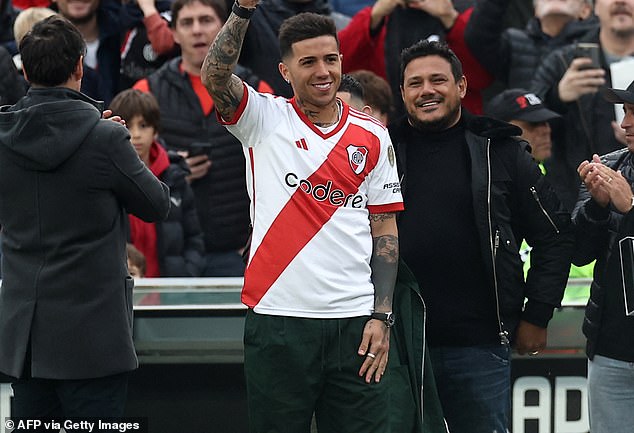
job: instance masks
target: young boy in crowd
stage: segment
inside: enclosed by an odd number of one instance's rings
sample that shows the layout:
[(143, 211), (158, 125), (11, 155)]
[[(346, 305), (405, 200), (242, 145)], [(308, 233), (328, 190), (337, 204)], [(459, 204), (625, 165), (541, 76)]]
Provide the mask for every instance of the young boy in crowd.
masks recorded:
[(132, 243), (127, 243), (126, 246), (128, 272), (134, 279), (143, 278), (145, 277), (146, 269), (146, 261), (144, 256)]
[(203, 264), (204, 247), (203, 238), (195, 206), (193, 193), (185, 177), (190, 173), (183, 158), (178, 154), (166, 151), (159, 142), (158, 135), (160, 124), (160, 111), (156, 100), (153, 95), (129, 88), (115, 96), (109, 108), (125, 121), (131, 137), (131, 142), (140, 158), (154, 175), (169, 186), (171, 206), (167, 219), (157, 223), (148, 223), (132, 215), (129, 216), (130, 242), (146, 257), (146, 268), (145, 277), (173, 277), (180, 276), (191, 277), (200, 275)]

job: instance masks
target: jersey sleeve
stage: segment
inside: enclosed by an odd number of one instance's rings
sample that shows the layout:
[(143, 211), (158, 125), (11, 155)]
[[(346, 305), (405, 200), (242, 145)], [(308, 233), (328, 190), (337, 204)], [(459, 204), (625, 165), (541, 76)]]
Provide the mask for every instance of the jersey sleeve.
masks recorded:
[(243, 97), (232, 119), (226, 120), (218, 115), (219, 122), (225, 126), (227, 130), (239, 140), (244, 147), (255, 147), (260, 142), (267, 137), (274, 128), (276, 123), (275, 118), (279, 108), (275, 101), (275, 96), (258, 92), (249, 85), (243, 82), (244, 88)]
[(369, 178), (368, 199), (367, 209), (372, 214), (402, 211), (404, 209), (399, 178), (396, 163), (395, 152), (389, 135), (385, 129), (381, 140), (381, 144), (379, 158), (377, 164), (370, 174)]

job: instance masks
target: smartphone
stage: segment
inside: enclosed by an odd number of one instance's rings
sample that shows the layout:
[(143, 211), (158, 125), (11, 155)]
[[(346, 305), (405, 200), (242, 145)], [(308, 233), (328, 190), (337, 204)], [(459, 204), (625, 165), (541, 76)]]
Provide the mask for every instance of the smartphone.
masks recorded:
[(582, 57), (589, 58), (593, 61), (589, 64), (585, 64), (580, 67), (580, 69), (596, 69), (601, 68), (600, 55), (600, 49), (599, 44), (595, 43), (577, 43), (575, 47), (575, 58)]
[(211, 152), (211, 142), (192, 142), (187, 150), (189, 152), (189, 156), (196, 156), (205, 154), (209, 156)]

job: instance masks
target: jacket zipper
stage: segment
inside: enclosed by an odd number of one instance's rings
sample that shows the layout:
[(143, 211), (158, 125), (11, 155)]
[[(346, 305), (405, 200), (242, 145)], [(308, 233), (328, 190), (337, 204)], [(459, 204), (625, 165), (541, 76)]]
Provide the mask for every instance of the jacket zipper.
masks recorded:
[(509, 346), (508, 331), (503, 329), (503, 323), (501, 317), (499, 297), (499, 292), (497, 276), (496, 261), (497, 249), (499, 248), (500, 236), (499, 229), (496, 229), (494, 237), (493, 234), (493, 230), (491, 204), (491, 177), (490, 139), (487, 139), (487, 168), (488, 172), (487, 187), (487, 210), (490, 245), (492, 262), (493, 279), (496, 302), (496, 311), (498, 323), (499, 335), (501, 344), (505, 346)]
[(553, 227), (556, 233), (559, 235), (560, 231), (554, 221), (543, 206), (542, 203), (534, 186), (530, 186), (530, 190), (536, 202), (545, 216)]

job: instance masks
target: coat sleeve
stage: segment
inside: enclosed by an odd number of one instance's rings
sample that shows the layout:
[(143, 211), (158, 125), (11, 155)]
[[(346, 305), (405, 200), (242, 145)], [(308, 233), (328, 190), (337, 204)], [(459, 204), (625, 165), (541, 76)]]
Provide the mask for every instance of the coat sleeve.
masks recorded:
[(465, 39), (468, 46), (473, 55), (487, 71), (503, 82), (508, 82), (508, 69), (510, 62), (510, 53), (508, 39), (503, 37), (504, 23), (504, 17), (510, 1), (506, 0), (480, 0), (475, 3), (471, 17), (466, 26), (465, 33)]
[(343, 61), (342, 68), (344, 73), (350, 72), (363, 69), (372, 71), (381, 77), (387, 79), (385, 60), (384, 44), (386, 33), (386, 26), (384, 21), (379, 30), (375, 33), (371, 33), (370, 27), (372, 7), (366, 7), (355, 14), (351, 21), (345, 28), (338, 32), (338, 36), (340, 45), (340, 51), (343, 56)]
[(463, 71), (468, 83), (467, 92), (463, 100), (463, 104), (471, 113), (480, 114), (483, 112), (482, 101), (482, 91), (488, 87), (493, 81), (493, 78), (478, 59), (474, 56), (472, 51), (466, 41), (466, 36), (465, 31), (468, 24), (473, 18), (473, 8), (469, 8), (458, 16), (452, 28), (447, 31), (446, 40), (449, 46), (454, 52), (460, 60), (463, 66)]
[(578, 200), (573, 211), (572, 219), (575, 229), (576, 236), (575, 241), (575, 248), (573, 258), (573, 263), (578, 266), (586, 265), (599, 257), (605, 250), (611, 219), (611, 213), (608, 207), (604, 208), (597, 204), (592, 198), (586, 187), (582, 184), (580, 191)]
[(568, 105), (560, 100), (558, 92), (558, 85), (569, 66), (572, 60), (572, 46), (566, 46), (552, 52), (544, 58), (540, 65), (537, 69), (531, 85), (531, 90), (543, 100), (549, 108), (563, 115), (568, 109)]
[(106, 148), (113, 167), (110, 186), (128, 213), (132, 214), (147, 222), (153, 222), (162, 220), (166, 218), (170, 208), (169, 189), (165, 184), (156, 178), (139, 158), (130, 142), (130, 138), (126, 128), (109, 120), (100, 120), (109, 133)]
[(553, 188), (542, 174), (528, 152), (522, 151), (518, 155), (516, 177), (518, 186), (520, 225), (525, 239), (532, 247), (530, 268), (526, 279), (525, 296), (527, 300), (522, 315), (522, 319), (538, 326), (545, 327), (552, 316), (554, 308), (560, 305), (567, 282), (574, 243), (574, 236), (569, 214), (557, 196)]

